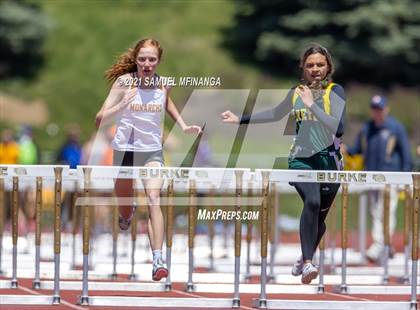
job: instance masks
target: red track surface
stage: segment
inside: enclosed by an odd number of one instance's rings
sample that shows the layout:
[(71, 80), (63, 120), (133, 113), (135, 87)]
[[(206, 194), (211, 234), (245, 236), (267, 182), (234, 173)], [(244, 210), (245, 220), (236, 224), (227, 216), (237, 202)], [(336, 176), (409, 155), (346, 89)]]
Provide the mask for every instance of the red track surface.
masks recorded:
[[(410, 301), (410, 295), (342, 295), (333, 292), (332, 286), (325, 286), (325, 294), (314, 295), (302, 294), (268, 294), (266, 298), (271, 299), (306, 300), (350, 301)], [(124, 296), (147, 297), (169, 297), (192, 298), (206, 297), (221, 298), (231, 298), (233, 294), (207, 293), (188, 293), (184, 291), (185, 284), (181, 283), (174, 283), (172, 292), (124, 292), (118, 291), (114, 292), (106, 291), (89, 291), (90, 296)], [(61, 304), (52, 306), (42, 306), (0, 305), (0, 310), (10, 310), (49, 309), (53, 310), (72, 309), (116, 309), (116, 307), (91, 307), (93, 306), (86, 307), (77, 305), (78, 296), (80, 295), (81, 291), (67, 291), (61, 290)], [(34, 295), (38, 294), (47, 295), (52, 295), (52, 291), (40, 290), (32, 290), (32, 279), (19, 279), (19, 289), (0, 289), (0, 295), (10, 294), (13, 295)], [(241, 309), (252, 309), (252, 299), (258, 298), (258, 294), (241, 294)], [(281, 236), (281, 242), (286, 243), (290, 242), (295, 243), (299, 243), (299, 236), (295, 233), (288, 234), (284, 232)], [(402, 234), (398, 231), (394, 236), (392, 244), (399, 253), (403, 250)], [(349, 235), (349, 242), (357, 244), (357, 234), (353, 233)], [(396, 278), (390, 278), (390, 285), (398, 285)], [(126, 282), (128, 277), (123, 275), (117, 280)], [(258, 277), (253, 277), (250, 283), (259, 283)], [(338, 231), (336, 237), (337, 247), (340, 243)], [(121, 307), (117, 309), (139, 309), (131, 307)], [(161, 308), (157, 307), (140, 309), (169, 309), (167, 308)], [(200, 272), (206, 271), (197, 269), (196, 272)], [(368, 238), (368, 246), (372, 238)], [(174, 309), (180, 309), (185, 310), (185, 308), (171, 308)]]
[[(268, 299), (312, 300), (347, 301), (409, 301), (411, 296), (405, 295), (344, 295), (333, 293), (331, 286), (326, 286), (326, 291), (324, 294), (316, 295), (280, 294), (268, 294)], [(233, 294), (193, 293), (188, 293), (184, 292), (184, 284), (179, 283), (175, 283), (172, 292), (119, 292), (90, 291), (91, 296), (125, 296), (148, 297), (170, 297), (193, 298), (203, 297), (224, 298), (231, 298)], [(77, 305), (77, 299), (81, 292), (77, 291), (65, 291), (61, 290), (61, 304), (56, 306), (41, 306), (1, 305), (0, 310), (17, 309), (40, 309), (38, 310), (47, 309), (61, 310), (68, 309), (115, 309), (115, 307), (85, 307)], [(40, 294), (51, 295), (52, 291), (44, 291), (42, 290), (36, 291), (31, 288), (32, 280), (28, 279), (19, 279), (19, 289), (0, 289), (0, 294), (27, 295), (33, 295)], [(252, 309), (252, 299), (258, 298), (258, 294), (241, 294), (241, 309)], [(119, 309), (138, 309), (130, 307), (122, 307)], [(157, 307), (149, 308), (141, 308), (144, 309), (159, 309), (158, 304)]]

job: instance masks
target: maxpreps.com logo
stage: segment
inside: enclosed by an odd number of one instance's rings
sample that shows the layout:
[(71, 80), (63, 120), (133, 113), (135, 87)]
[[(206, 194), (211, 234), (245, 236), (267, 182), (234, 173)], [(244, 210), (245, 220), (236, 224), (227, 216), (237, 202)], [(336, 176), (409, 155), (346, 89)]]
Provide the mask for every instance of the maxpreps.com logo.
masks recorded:
[(333, 172), (327, 172), (329, 173), (322, 172), (318, 172), (317, 175), (317, 181), (322, 182), (328, 181), (333, 182), (352, 183), (350, 182), (362, 183), (366, 183), (367, 174), (365, 173), (355, 173)]

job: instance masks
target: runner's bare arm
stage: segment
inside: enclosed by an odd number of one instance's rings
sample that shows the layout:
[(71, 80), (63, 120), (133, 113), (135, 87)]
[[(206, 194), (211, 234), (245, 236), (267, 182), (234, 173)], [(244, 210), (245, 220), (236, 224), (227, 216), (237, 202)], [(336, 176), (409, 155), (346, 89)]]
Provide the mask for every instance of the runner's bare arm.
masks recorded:
[(176, 106), (172, 100), (168, 95), (167, 99), (166, 110), (171, 117), (177, 122), (185, 134), (186, 133), (193, 133), (200, 134), (201, 132), (201, 128), (200, 126), (192, 125), (187, 125), (182, 118)]
[(123, 99), (130, 99), (127, 97), (131, 97), (128, 91), (131, 89), (129, 84), (123, 82), (131, 76), (129, 74), (125, 74), (117, 79), (113, 84), (111, 88), (107, 97), (98, 113), (96, 115), (95, 119), (96, 127), (99, 128), (100, 122), (108, 120), (124, 107), (129, 101)]

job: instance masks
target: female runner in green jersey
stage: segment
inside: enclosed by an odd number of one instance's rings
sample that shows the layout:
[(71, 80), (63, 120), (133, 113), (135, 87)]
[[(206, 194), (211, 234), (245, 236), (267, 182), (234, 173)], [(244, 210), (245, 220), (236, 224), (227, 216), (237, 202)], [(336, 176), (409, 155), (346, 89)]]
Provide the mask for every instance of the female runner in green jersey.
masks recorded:
[[(340, 151), (341, 138), (344, 132), (345, 106), (345, 94), (343, 88), (330, 80), (334, 70), (331, 56), (327, 49), (318, 44), (314, 44), (304, 50), (300, 60), (300, 66), (302, 70), (302, 83), (289, 91), (285, 99), (273, 109), (250, 115), (244, 115), (240, 118), (230, 111), (224, 111), (221, 115), (223, 122), (244, 124), (251, 123), (263, 123), (277, 121), (283, 118), (289, 113), (296, 119), (296, 133), (289, 157), (289, 169), (312, 170), (343, 170)], [(326, 229), (325, 220), (329, 210), (338, 191), (340, 184), (318, 183), (292, 183), (303, 200), (304, 205), (300, 220), (300, 234), (302, 255), (294, 265), (292, 271), (295, 276), (302, 275), (302, 283), (308, 284), (318, 276), (318, 268), (312, 264), (313, 255)]]

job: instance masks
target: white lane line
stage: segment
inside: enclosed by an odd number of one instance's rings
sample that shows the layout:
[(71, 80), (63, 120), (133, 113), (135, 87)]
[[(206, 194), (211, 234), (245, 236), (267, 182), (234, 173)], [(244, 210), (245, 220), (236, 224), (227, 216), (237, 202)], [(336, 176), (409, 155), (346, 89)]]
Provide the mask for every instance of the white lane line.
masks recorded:
[(338, 297), (346, 298), (350, 300), (363, 301), (372, 301), (374, 300), (364, 298), (360, 298), (346, 295), (340, 294), (329, 292), (325, 292), (324, 294), (333, 296)]
[[(186, 292), (180, 291), (181, 290), (172, 289), (172, 291), (180, 294), (183, 295), (191, 297), (201, 298), (205, 298), (203, 296), (199, 295)], [(254, 310), (256, 309), (244, 306), (240, 306), (241, 307), (239, 309)]]
[[(60, 300), (61, 304), (65, 305), (71, 308), (79, 310), (86, 310), (85, 308), (74, 305), (69, 302), (65, 301), (61, 296)], [(35, 295), (43, 295), (38, 292), (22, 286), (19, 286), (19, 289), (21, 289), (26, 292)]]

